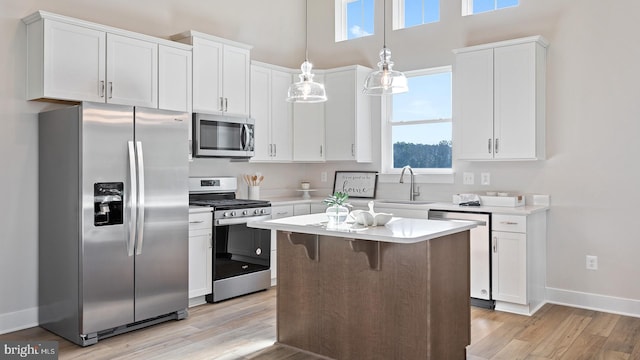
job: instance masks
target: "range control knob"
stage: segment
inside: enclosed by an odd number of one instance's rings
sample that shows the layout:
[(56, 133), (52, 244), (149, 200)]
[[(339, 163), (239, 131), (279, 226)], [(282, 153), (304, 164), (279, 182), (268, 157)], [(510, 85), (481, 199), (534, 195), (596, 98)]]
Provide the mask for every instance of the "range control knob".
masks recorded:
[(267, 209), (262, 209), (261, 212), (263, 214), (267, 214)]
[(242, 215), (246, 215), (244, 216), (248, 215), (248, 211), (246, 210), (245, 209), (242, 213)]
[(259, 209), (255, 209), (254, 212), (255, 215), (259, 215), (260, 214), (260, 210)]
[(223, 215), (224, 217), (228, 217), (232, 215), (228, 212), (224, 212)]

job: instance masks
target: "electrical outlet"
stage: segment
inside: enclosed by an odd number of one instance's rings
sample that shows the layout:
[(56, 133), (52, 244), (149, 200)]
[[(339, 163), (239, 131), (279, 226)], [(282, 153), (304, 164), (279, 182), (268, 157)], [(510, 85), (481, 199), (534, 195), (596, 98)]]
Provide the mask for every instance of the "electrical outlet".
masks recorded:
[(484, 185), (490, 185), (490, 173), (486, 172), (485, 173), (481, 173), (481, 184)]
[(327, 172), (321, 172), (321, 182), (327, 182)]
[(474, 173), (470, 172), (464, 172), (463, 175), (463, 184), (466, 185), (473, 185), (474, 183)]
[(589, 255), (587, 255), (586, 258), (586, 269), (591, 270), (597, 270), (598, 268), (598, 260), (597, 256)]

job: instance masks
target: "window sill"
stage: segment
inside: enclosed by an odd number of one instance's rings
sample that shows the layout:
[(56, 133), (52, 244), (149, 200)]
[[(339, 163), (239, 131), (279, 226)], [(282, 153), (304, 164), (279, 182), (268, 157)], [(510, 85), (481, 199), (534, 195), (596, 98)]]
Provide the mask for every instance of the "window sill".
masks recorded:
[[(415, 183), (426, 184), (454, 184), (455, 175), (453, 171), (449, 170), (441, 170), (443, 171), (424, 173), (415, 173)], [(400, 176), (400, 172), (396, 173), (380, 173), (378, 176), (378, 183), (398, 183)], [(405, 177), (406, 177), (408, 181), (408, 173), (405, 173)]]

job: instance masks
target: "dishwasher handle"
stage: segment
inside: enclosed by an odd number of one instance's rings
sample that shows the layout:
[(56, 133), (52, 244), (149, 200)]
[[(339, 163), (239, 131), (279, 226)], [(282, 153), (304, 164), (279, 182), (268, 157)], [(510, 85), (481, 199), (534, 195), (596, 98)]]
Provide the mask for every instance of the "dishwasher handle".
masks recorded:
[(483, 220), (465, 219), (446, 216), (446, 214), (452, 214), (448, 212), (434, 211), (429, 211), (428, 215), (428, 219), (433, 220), (441, 220), (461, 222), (470, 222), (475, 224), (478, 226), (487, 226), (487, 222)]

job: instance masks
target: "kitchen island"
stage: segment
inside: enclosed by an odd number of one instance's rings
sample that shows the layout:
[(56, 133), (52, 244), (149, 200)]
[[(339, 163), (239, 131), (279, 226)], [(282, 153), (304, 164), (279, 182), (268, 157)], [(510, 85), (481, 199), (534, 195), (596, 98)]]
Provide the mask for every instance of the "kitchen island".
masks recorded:
[(282, 344), (335, 359), (466, 359), (466, 346), (470, 343), (469, 252), (469, 231), (475, 224), (421, 219), (393, 218), (387, 225), (360, 229), (345, 227), (337, 230), (327, 229), (325, 214), (312, 214), (251, 223), (251, 227), (277, 230), (278, 268), (277, 308), (277, 342)]

